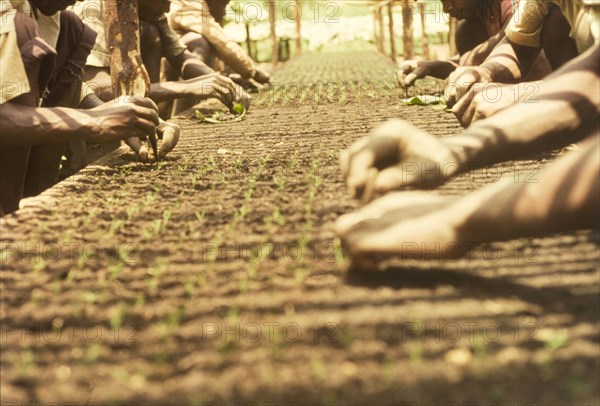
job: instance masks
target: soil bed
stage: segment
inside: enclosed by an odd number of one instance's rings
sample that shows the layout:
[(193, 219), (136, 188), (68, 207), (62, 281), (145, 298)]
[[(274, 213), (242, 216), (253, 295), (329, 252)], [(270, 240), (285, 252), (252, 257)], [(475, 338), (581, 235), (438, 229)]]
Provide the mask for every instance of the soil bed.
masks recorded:
[[(356, 207), (338, 174), (337, 153), (387, 119), (401, 117), (443, 138), (461, 130), (453, 116), (430, 106), (400, 106), (402, 96), (394, 82), (394, 66), (377, 54), (336, 53), (304, 56), (280, 68), (274, 76), (275, 90), (258, 95), (243, 122), (210, 125), (179, 118), (184, 133), (180, 144), (167, 161), (151, 165), (140, 164), (127, 152), (60, 184), (1, 222), (2, 263), (0, 320), (2, 324), (1, 389), (3, 403), (51, 402), (182, 405), (207, 402), (366, 405), (377, 404), (475, 402), (506, 404), (597, 403), (599, 395), (599, 313), (598, 234), (584, 232), (493, 244), (478, 248), (468, 257), (454, 262), (393, 262), (386, 272), (367, 275), (347, 274), (331, 228), (336, 217)], [(517, 182), (532, 178), (553, 156), (508, 163), (460, 177), (434, 193), (461, 195), (510, 174)]]

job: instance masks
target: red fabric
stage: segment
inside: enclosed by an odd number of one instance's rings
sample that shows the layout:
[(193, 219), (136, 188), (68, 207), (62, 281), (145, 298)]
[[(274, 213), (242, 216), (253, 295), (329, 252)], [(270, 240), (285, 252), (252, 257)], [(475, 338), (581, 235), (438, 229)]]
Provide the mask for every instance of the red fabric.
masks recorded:
[[(487, 33), (490, 37), (495, 35), (500, 32), (513, 15), (514, 13), (513, 4), (513, 0), (496, 0), (491, 6), (483, 9), (480, 17), (482, 22), (485, 26)], [(515, 7), (517, 7), (519, 0), (515, 0)]]

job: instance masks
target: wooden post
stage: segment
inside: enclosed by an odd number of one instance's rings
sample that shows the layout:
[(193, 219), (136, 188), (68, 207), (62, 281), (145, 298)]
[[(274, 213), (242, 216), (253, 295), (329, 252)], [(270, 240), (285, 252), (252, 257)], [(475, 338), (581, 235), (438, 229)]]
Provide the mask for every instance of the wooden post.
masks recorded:
[(418, 2), (420, 17), (421, 17), (422, 39), (422, 53), (425, 60), (429, 60), (430, 58), (429, 37), (427, 32), (426, 17), (426, 2)]
[(302, 11), (301, 0), (296, 0), (296, 15), (295, 19), (296, 23), (296, 54), (299, 54), (298, 55), (302, 53)]
[(450, 19), (449, 26), (449, 44), (450, 56), (453, 56), (457, 54), (456, 37), (456, 33), (457, 21), (456, 19), (451, 17)]
[(106, 5), (106, 15), (108, 27), (108, 34), (109, 48), (111, 55), (111, 62), (110, 67), (115, 96), (128, 95), (146, 97), (150, 82), (141, 57), (138, 12), (138, 0), (125, 1), (121, 0), (107, 0)]
[(383, 52), (382, 51), (380, 47), (380, 34), (378, 30), (378, 22), (377, 11), (377, 7), (373, 7), (373, 37), (374, 43), (376, 47), (379, 52)]
[(392, 61), (396, 62), (397, 53), (396, 49), (395, 36), (394, 19), (393, 14), (393, 1), (391, 1), (388, 5), (388, 23), (389, 27), (390, 43), (391, 57)]
[(268, 0), (269, 8), (270, 29), (270, 33), (272, 44), (272, 64), (275, 65), (279, 62), (279, 44), (277, 39), (276, 28), (276, 6), (274, 0)]
[(383, 14), (381, 9), (382, 8), (378, 6), (376, 7), (377, 11), (377, 16), (379, 28), (380, 37), (379, 38), (379, 47), (381, 50), (381, 52), (385, 54), (385, 38), (384, 25)]
[[(141, 59), (138, 8), (138, 0), (107, 0), (105, 4), (106, 10), (106, 19), (108, 27), (108, 44), (111, 57), (110, 68), (113, 87), (115, 97), (124, 96), (131, 96), (146, 97), (150, 86), (150, 79)], [(149, 156), (147, 147), (137, 138), (127, 139), (127, 144), (131, 146), (138, 155), (142, 161), (147, 161)], [(148, 134), (152, 146), (156, 156), (156, 134)]]
[(250, 28), (250, 24), (247, 22), (245, 23), (246, 37), (246, 45), (248, 54), (251, 58), (253, 56), (252, 49), (252, 44)]
[(413, 22), (414, 0), (403, 0), (402, 5), (403, 29), (404, 58), (407, 60), (409, 59), (413, 59), (414, 52), (413, 51)]

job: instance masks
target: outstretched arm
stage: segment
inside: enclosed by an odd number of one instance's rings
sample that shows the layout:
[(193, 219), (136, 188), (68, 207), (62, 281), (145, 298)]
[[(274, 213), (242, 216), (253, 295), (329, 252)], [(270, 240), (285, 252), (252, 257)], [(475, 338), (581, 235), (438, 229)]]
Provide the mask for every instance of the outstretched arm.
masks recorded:
[(95, 142), (110, 142), (122, 140), (131, 137), (146, 138), (148, 134), (156, 133), (156, 127), (159, 123), (157, 106), (150, 99), (134, 98), (122, 98), (89, 110), (80, 110), (65, 108), (39, 108), (20, 105), (9, 102), (0, 105), (0, 145), (5, 148), (54, 143), (63, 143), (74, 140), (87, 140)]
[(535, 236), (581, 229), (598, 229), (600, 220), (600, 145), (598, 132), (582, 145), (582, 149), (560, 159), (541, 172), (539, 177), (530, 183), (515, 183), (510, 179), (483, 188), (458, 199), (415, 193), (399, 193), (388, 195), (355, 212), (341, 217), (336, 224), (336, 231), (356, 266), (362, 269), (376, 269), (379, 255), (389, 255), (420, 259), (430, 258), (438, 259), (459, 257), (471, 248), (483, 242)]
[(341, 167), (349, 187), (357, 197), (364, 197), (365, 191), (385, 192), (408, 185), (429, 186), (441, 183), (463, 171), (528, 154), (555, 149), (582, 140), (598, 128), (599, 119), (598, 108), (600, 104), (600, 47), (587, 52), (562, 68), (540, 85), (539, 92), (527, 103), (519, 103), (475, 124), (458, 136), (439, 140), (407, 123), (396, 120), (383, 125), (370, 136), (360, 140), (341, 154)]

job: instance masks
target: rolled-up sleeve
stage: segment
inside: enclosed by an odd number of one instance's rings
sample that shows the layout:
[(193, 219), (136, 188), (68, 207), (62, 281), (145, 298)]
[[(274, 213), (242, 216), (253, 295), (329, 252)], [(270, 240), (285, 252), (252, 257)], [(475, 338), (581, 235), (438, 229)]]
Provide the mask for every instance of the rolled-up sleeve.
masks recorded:
[(506, 34), (509, 40), (514, 43), (519, 45), (531, 47), (541, 47), (542, 43), (542, 32), (545, 18), (548, 14), (550, 5), (548, 1), (540, 0), (520, 0), (519, 5), (510, 22), (506, 30)]

